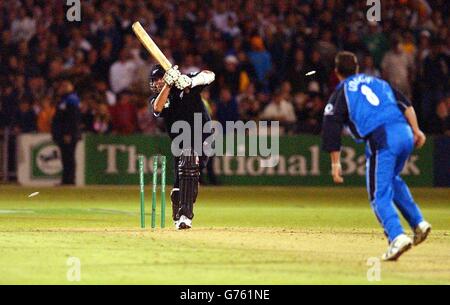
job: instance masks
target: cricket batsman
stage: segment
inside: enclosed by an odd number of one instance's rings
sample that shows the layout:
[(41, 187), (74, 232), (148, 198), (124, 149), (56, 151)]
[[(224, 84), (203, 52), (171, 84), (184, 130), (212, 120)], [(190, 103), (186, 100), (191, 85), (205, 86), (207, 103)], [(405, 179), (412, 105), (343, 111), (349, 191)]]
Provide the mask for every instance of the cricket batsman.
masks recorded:
[[(194, 150), (194, 114), (201, 114), (202, 122), (202, 126), (211, 119), (205, 107), (200, 94), (203, 89), (214, 81), (215, 75), (213, 72), (205, 70), (198, 73), (183, 76), (176, 65), (166, 71), (160, 65), (156, 65), (151, 71), (149, 81), (152, 96), (150, 101), (153, 112), (155, 116), (164, 118), (166, 129), (172, 141), (178, 136), (180, 132), (172, 130), (172, 125), (177, 122), (184, 121), (188, 123), (191, 128), (191, 143), (190, 147), (184, 147), (180, 156), (174, 156), (175, 165), (174, 169), (175, 181), (173, 189), (171, 192), (172, 210), (172, 214), (176, 229), (188, 229), (192, 227), (192, 220), (194, 216), (193, 209), (193, 205), (198, 194), (198, 187), (200, 172), (203, 167), (207, 165), (208, 157), (203, 152)], [(201, 138), (203, 143), (210, 134), (202, 132)]]
[[(322, 145), (324, 150), (330, 152), (332, 167), (332, 176), (335, 183), (343, 183), (342, 172), (340, 160), (341, 134), (345, 126), (355, 139), (366, 142), (366, 180), (370, 203), (375, 214), (383, 228), (389, 242), (387, 252), (383, 254), (382, 259), (388, 261), (397, 259), (414, 245), (418, 245), (426, 239), (431, 229), (431, 225), (425, 221), (406, 184), (399, 175), (414, 148), (421, 148), (426, 140), (424, 133), (419, 129), (415, 112), (409, 100), (386, 82), (380, 79), (363, 74), (358, 74), (359, 67), (356, 55), (349, 52), (339, 52), (335, 59), (335, 70), (340, 82), (325, 108), (323, 124)], [(395, 208), (399, 210), (414, 232), (413, 240), (406, 235), (401, 225), (399, 217)]]

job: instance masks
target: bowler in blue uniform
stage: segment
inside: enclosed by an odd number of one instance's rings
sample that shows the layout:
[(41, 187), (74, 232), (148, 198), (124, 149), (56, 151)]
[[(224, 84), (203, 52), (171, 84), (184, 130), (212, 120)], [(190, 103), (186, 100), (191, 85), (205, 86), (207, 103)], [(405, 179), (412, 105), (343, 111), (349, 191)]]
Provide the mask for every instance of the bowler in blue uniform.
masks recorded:
[[(339, 78), (340, 82), (325, 108), (323, 121), (322, 148), (330, 153), (332, 165), (332, 175), (335, 183), (343, 183), (340, 159), (341, 137), (342, 132), (345, 127), (357, 141), (366, 143), (366, 178), (367, 188), (372, 209), (383, 228), (389, 242), (388, 251), (382, 255), (382, 260), (395, 260), (406, 251), (425, 240), (431, 229), (431, 225), (425, 221), (406, 184), (400, 176), (401, 172), (413, 149), (422, 147), (426, 140), (424, 133), (419, 129), (415, 112), (409, 100), (400, 92), (390, 86), (386, 81), (364, 74), (358, 74), (359, 68), (357, 58), (352, 52), (340, 52), (335, 59), (335, 70)], [(407, 236), (401, 224), (396, 207), (408, 222), (414, 233), (414, 241)]]

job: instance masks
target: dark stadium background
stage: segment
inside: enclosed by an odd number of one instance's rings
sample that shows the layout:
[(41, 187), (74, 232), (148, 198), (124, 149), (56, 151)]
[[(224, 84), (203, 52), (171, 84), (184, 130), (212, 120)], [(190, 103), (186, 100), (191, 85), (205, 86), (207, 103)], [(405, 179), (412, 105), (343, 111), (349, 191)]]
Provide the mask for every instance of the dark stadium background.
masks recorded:
[[(446, 0), (412, 1), (381, 0), (381, 22), (368, 22), (366, 14), (369, 8), (364, 1), (326, 0), (248, 1), (120, 1), (116, 0), (96, 1), (81, 0), (81, 22), (69, 22), (65, 16), (69, 8), (64, 1), (40, 0), (5, 0), (0, 2), (0, 125), (3, 145), (7, 136), (9, 147), (2, 150), (2, 156), (8, 153), (9, 175), (5, 174), (5, 161), (2, 166), (3, 179), (15, 180), (15, 138), (22, 133), (49, 133), (58, 98), (56, 89), (61, 79), (68, 79), (72, 81), (81, 100), (81, 129), (83, 133), (128, 135), (138, 133), (154, 135), (163, 134), (163, 125), (148, 112), (148, 74), (153, 62), (131, 31), (131, 23), (140, 21), (166, 55), (185, 72), (208, 68), (216, 73), (216, 81), (203, 96), (210, 106), (213, 118), (220, 120), (279, 120), (286, 134), (320, 134), (323, 107), (338, 81), (333, 70), (334, 55), (340, 50), (348, 50), (356, 53), (360, 59), (362, 72), (387, 79), (411, 98), (420, 118), (420, 125), (428, 134), (449, 135), (449, 65), (450, 45), (448, 4)], [(308, 71), (317, 71), (312, 76), (304, 76)], [(124, 89), (132, 95), (123, 96)], [(276, 112), (286, 113), (281, 118)], [(398, 44), (398, 52), (392, 51)]]

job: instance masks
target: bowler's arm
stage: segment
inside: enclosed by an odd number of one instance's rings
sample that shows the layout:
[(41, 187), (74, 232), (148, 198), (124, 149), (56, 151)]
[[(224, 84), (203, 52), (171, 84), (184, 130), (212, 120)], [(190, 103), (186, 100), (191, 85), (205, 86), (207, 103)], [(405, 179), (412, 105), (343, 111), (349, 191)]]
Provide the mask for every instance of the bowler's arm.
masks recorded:
[(338, 122), (329, 116), (325, 116), (323, 121), (322, 142), (322, 148), (330, 154), (332, 174), (333, 180), (336, 183), (343, 183), (342, 170), (340, 159), (341, 141), (341, 137), (343, 125)]
[(401, 92), (393, 88), (393, 91), (398, 104), (398, 106), (403, 113), (413, 131), (414, 137), (414, 141), (416, 148), (420, 148), (424, 145), (426, 141), (426, 137), (424, 133), (420, 129), (418, 123), (417, 116), (413, 107), (409, 99), (404, 96)]
[(322, 149), (330, 154), (333, 181), (336, 183), (343, 183), (345, 179), (343, 179), (340, 159), (341, 141), (342, 130), (348, 119), (348, 111), (344, 93), (343, 90), (339, 90), (331, 96), (325, 108), (322, 129)]

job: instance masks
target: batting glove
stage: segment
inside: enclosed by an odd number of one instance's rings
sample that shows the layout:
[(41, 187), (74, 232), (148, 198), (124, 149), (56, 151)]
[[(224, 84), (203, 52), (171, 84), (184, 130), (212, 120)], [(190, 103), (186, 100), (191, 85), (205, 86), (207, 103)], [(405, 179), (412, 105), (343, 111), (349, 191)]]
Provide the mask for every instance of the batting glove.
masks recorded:
[(192, 79), (188, 76), (186, 75), (182, 75), (175, 81), (175, 85), (179, 90), (183, 90), (187, 88), (191, 88), (192, 83)]
[(167, 85), (172, 86), (174, 85), (177, 80), (181, 75), (181, 73), (178, 69), (178, 66), (173, 66), (173, 67), (166, 71), (166, 72), (164, 75), (163, 79)]

